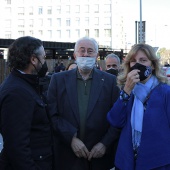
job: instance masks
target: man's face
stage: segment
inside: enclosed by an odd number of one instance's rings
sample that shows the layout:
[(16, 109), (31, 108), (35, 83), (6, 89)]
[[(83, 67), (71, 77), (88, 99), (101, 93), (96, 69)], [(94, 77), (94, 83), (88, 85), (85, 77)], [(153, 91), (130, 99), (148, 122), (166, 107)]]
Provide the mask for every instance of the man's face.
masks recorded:
[(74, 51), (74, 56), (76, 60), (76, 57), (95, 57), (97, 60), (98, 53), (95, 49), (93, 42), (92, 42), (89, 40), (82, 40), (82, 42), (81, 40), (77, 46), (77, 48), (75, 52)]
[(118, 70), (119, 68), (119, 64), (116, 58), (110, 58), (112, 57), (108, 58), (107, 58), (105, 62), (106, 62), (106, 70), (108, 70), (112, 68)]
[(38, 68), (40, 69), (44, 63), (45, 61), (46, 56), (45, 51), (43, 46), (41, 46), (38, 50), (38, 55), (36, 55), (37, 61), (37, 65), (36, 63), (37, 67)]

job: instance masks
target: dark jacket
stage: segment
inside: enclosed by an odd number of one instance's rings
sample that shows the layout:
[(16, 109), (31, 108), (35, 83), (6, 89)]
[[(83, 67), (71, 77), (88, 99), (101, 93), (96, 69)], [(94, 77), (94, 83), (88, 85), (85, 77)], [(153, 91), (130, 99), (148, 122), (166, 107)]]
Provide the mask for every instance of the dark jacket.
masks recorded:
[(114, 145), (119, 135), (119, 131), (110, 127), (106, 117), (107, 112), (110, 110), (113, 104), (116, 100), (119, 94), (119, 90), (116, 84), (116, 80), (114, 76), (101, 71), (97, 69), (94, 69), (89, 100), (86, 122), (84, 143), (89, 151), (99, 142), (103, 143), (107, 148), (106, 154), (102, 158), (94, 159), (90, 161), (86, 159), (77, 157), (72, 150), (71, 146), (71, 142), (74, 134), (77, 133), (79, 139), (79, 128), (80, 124), (78, 108), (77, 81), (77, 68), (69, 71), (58, 73), (53, 75), (50, 84), (48, 93), (49, 111), (52, 118), (53, 123), (54, 127), (58, 133), (56, 143), (56, 152), (58, 159), (58, 170), (108, 170), (113, 167), (114, 157)]
[(38, 79), (36, 75), (21, 74), (18, 70), (13, 70), (9, 76), (3, 83), (0, 88), (0, 131), (3, 137), (3, 142), (4, 144), (2, 152), (0, 154), (0, 169), (3, 170), (6, 162), (7, 166), (6, 170), (51, 170), (52, 160), (52, 143), (50, 123), (47, 114), (46, 109), (46, 105), (41, 95), (41, 91), (38, 84)]
[[(170, 141), (170, 134), (169, 136), (170, 130), (170, 89), (169, 85), (162, 84), (155, 87), (149, 97), (143, 119), (143, 125), (141, 141), (138, 151), (136, 162), (134, 162), (134, 156), (132, 142), (131, 114), (132, 107), (133, 105), (134, 97), (132, 94), (129, 101), (125, 104), (122, 100), (118, 99), (111, 110), (108, 114), (108, 119), (112, 126), (122, 128), (121, 136), (120, 137), (115, 160), (115, 165), (121, 170), (149, 170), (153, 169), (157, 170), (170, 169), (170, 149), (169, 145)], [(165, 165), (169, 165), (168, 167)]]

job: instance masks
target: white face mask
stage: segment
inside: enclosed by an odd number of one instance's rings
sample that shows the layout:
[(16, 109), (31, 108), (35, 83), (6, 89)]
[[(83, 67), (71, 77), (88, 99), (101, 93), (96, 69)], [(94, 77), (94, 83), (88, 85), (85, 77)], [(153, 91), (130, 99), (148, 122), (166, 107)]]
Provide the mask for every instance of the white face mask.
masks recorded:
[(91, 70), (92, 70), (95, 65), (96, 61), (96, 57), (76, 57), (76, 61), (79, 69), (83, 71), (83, 72), (87, 72)]

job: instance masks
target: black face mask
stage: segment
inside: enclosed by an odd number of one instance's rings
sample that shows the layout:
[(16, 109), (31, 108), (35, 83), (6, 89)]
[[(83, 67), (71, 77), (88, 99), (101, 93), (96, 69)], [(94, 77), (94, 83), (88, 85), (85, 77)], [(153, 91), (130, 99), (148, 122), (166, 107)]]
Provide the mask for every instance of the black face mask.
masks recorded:
[(106, 70), (106, 72), (116, 76), (118, 75), (118, 70), (113, 68), (112, 68), (108, 70)]
[(152, 73), (152, 67), (150, 66), (146, 66), (139, 63), (137, 63), (132, 67), (130, 69), (131, 71), (135, 69), (137, 69), (141, 71), (137, 73), (139, 74), (140, 81), (142, 81), (149, 77)]
[(41, 62), (40, 62), (42, 66), (37, 72), (38, 76), (41, 77), (45, 77), (46, 73), (47, 73), (48, 69), (46, 61), (45, 61), (43, 65)]

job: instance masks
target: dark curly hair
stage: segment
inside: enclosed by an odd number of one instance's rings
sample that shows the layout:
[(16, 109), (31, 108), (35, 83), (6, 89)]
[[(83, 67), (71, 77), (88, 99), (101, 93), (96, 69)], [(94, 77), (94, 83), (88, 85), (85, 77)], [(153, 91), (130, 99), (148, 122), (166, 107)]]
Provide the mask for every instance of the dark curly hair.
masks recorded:
[(8, 64), (11, 69), (15, 68), (21, 70), (23, 70), (27, 68), (30, 62), (30, 57), (31, 59), (32, 54), (38, 55), (38, 49), (43, 45), (42, 41), (36, 38), (29, 36), (25, 36), (17, 39), (9, 46), (8, 51)]

